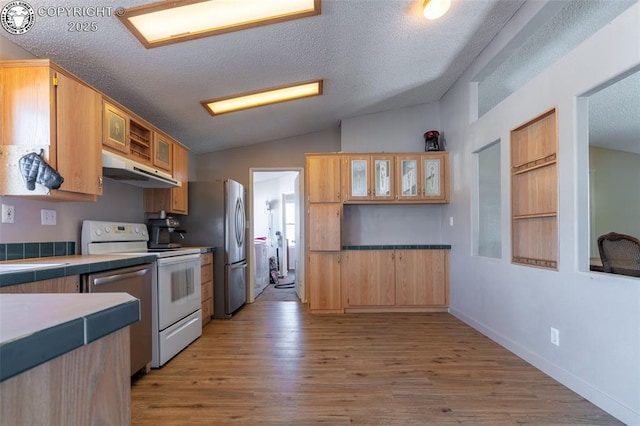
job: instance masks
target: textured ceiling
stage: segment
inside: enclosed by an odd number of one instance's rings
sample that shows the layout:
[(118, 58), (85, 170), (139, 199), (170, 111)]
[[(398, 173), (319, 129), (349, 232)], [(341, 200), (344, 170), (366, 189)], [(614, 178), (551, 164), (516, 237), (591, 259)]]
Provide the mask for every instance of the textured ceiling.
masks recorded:
[(629, 76), (589, 96), (589, 141), (590, 145), (632, 153), (640, 154), (640, 69)]
[[(420, 12), (421, 0), (323, 0), (322, 15), (146, 50), (116, 17), (72, 18), (64, 16), (37, 16), (35, 25), (28, 33), (19, 36), (5, 35), (12, 41), (39, 57), (52, 59), (171, 135), (198, 153), (208, 152), (318, 131), (337, 125), (341, 119), (435, 101), (441, 97), (518, 9), (525, 0), (454, 0), (448, 14), (436, 21), (425, 21)], [(316, 78), (324, 78), (324, 96), (213, 117), (198, 102), (207, 99)], [(91, 21), (97, 22), (97, 32), (69, 32), (69, 21)], [(77, 0), (56, 0), (55, 6), (78, 6)], [(102, 0), (98, 6), (122, 6), (121, 0)], [(30, 0), (34, 9), (50, 6), (51, 2)], [(148, 0), (127, 1), (127, 6), (145, 4)]]

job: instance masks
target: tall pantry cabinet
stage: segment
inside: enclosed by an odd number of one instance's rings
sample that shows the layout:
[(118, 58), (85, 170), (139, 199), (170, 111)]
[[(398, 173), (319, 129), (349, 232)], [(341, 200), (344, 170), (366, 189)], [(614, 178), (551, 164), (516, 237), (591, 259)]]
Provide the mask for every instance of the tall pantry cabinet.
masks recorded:
[(313, 154), (306, 157), (306, 169), (307, 173), (306, 186), (307, 201), (306, 206), (307, 218), (306, 222), (307, 230), (307, 258), (306, 278), (309, 290), (309, 307), (311, 312), (342, 312), (340, 272), (341, 252), (341, 221), (342, 211), (341, 176), (341, 155), (333, 154)]

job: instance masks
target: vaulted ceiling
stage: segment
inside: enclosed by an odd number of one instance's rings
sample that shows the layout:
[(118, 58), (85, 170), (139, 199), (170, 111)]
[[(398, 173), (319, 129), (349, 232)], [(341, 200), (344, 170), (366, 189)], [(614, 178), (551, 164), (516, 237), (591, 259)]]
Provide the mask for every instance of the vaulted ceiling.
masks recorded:
[[(62, 12), (38, 14), (33, 29), (22, 35), (4, 35), (37, 57), (50, 58), (165, 131), (198, 153), (208, 152), (319, 131), (336, 126), (345, 118), (437, 101), (521, 6), (524, 0), (453, 0), (449, 13), (439, 20), (429, 22), (421, 14), (421, 0), (323, 0), (321, 15), (150, 49), (145, 49), (116, 17), (68, 17)], [(201, 106), (200, 101), (248, 91), (319, 78), (325, 79), (323, 96), (212, 117)], [(73, 21), (96, 21), (97, 30), (84, 32), (69, 31)], [(120, 0), (103, 0), (97, 6), (117, 8), (123, 4)], [(56, 0), (55, 7), (73, 7), (79, 4), (73, 0)], [(51, 7), (51, 2), (31, 0), (32, 8)], [(148, 0), (127, 1), (127, 7), (148, 3)]]
[[(65, 9), (79, 6), (74, 0), (57, 0), (53, 8), (51, 2), (31, 0), (30, 4), (38, 12), (33, 29), (22, 35), (2, 34), (36, 56), (52, 59), (180, 141), (196, 153), (209, 152), (304, 134), (338, 126), (341, 120), (356, 116), (438, 101), (526, 0), (452, 0), (451, 10), (439, 20), (429, 21), (422, 16), (422, 0), (322, 0), (320, 15), (149, 49), (145, 48), (112, 13), (123, 4), (118, 0), (102, 0), (97, 7), (111, 7), (111, 16), (69, 17)], [(591, 35), (637, 0), (591, 0), (556, 3), (557, 13), (539, 28), (480, 86), (487, 99), (494, 104)], [(636, 75), (591, 98), (590, 132), (593, 144), (639, 153), (638, 86)], [(211, 117), (199, 101), (313, 79), (324, 79), (324, 95), (316, 97)], [(95, 21), (94, 31), (71, 31), (74, 23)], [(147, 4), (150, 0), (129, 0), (126, 7)]]

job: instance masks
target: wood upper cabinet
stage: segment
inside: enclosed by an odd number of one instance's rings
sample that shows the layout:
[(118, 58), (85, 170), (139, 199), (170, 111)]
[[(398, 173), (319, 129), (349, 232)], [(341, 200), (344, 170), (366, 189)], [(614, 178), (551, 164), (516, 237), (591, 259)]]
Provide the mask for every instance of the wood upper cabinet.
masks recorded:
[(448, 274), (447, 270), (448, 260), (448, 251), (444, 250), (396, 250), (395, 263), (395, 287), (396, 305), (409, 306), (448, 306)]
[(341, 160), (342, 156), (338, 154), (314, 154), (306, 156), (307, 190), (308, 202), (313, 203), (338, 202), (342, 202), (341, 191)]
[(316, 203), (308, 205), (308, 216), (307, 225), (308, 231), (307, 235), (308, 247), (310, 251), (335, 251), (339, 252), (341, 249), (341, 225), (342, 205), (339, 203)]
[(165, 189), (157, 188), (148, 188), (144, 190), (144, 208), (146, 212), (156, 212), (163, 210), (169, 213), (186, 215), (188, 212), (188, 150), (178, 143), (173, 143), (173, 178), (181, 182), (181, 187)]
[(181, 182), (182, 186), (180, 187), (171, 189), (171, 207), (168, 211), (181, 214), (188, 214), (188, 150), (181, 145), (175, 144), (173, 145), (174, 163), (174, 167), (173, 178)]
[(345, 155), (343, 161), (344, 167), (342, 176), (345, 182), (344, 199), (345, 202), (367, 201), (372, 200), (376, 201), (393, 200), (395, 191), (394, 184), (394, 157), (382, 154), (375, 155)]
[(441, 203), (449, 203), (449, 164), (447, 152), (438, 152), (421, 155), (421, 174), (422, 200)]
[(103, 99), (103, 134), (102, 141), (103, 145), (106, 149), (129, 158), (134, 161), (147, 165), (152, 165), (152, 152), (153, 132), (150, 126), (141, 119), (114, 105), (105, 99)]
[(307, 254), (307, 259), (306, 279), (308, 284), (309, 298), (309, 309), (312, 311), (335, 312), (342, 312), (341, 273), (340, 262), (341, 264), (341, 253), (325, 253), (311, 252)]
[(449, 177), (448, 152), (436, 152), (432, 153), (419, 155), (415, 154), (409, 155), (400, 155), (396, 156), (396, 200), (401, 201), (420, 202), (427, 203), (431, 202), (436, 203), (449, 203)]
[(394, 250), (356, 250), (343, 252), (342, 281), (346, 289), (345, 299), (345, 306), (395, 306), (394, 255)]
[[(102, 191), (101, 131), (102, 125), (102, 99), (99, 93), (68, 72), (48, 60), (27, 60), (23, 61), (0, 61), (1, 106), (2, 123), (0, 152), (7, 167), (0, 168), (0, 195), (35, 195), (43, 198), (76, 201), (95, 201)], [(63, 177), (64, 181), (59, 189), (50, 191), (38, 185), (33, 192), (27, 189), (18, 166), (19, 158), (30, 152), (39, 152), (44, 151), (44, 160)]]
[(104, 115), (103, 120), (103, 137), (102, 142), (105, 147), (111, 148), (116, 151), (128, 155), (129, 153), (129, 116), (120, 109), (106, 101), (103, 101), (103, 111)]
[(154, 132), (152, 150), (152, 159), (153, 165), (172, 174), (173, 146), (174, 144), (172, 139), (163, 134), (158, 132)]

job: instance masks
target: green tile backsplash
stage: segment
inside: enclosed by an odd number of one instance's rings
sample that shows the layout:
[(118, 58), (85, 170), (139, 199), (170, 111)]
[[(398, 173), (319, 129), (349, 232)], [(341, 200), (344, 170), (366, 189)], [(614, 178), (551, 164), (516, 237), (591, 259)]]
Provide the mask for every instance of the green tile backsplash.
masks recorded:
[(30, 243), (14, 243), (0, 244), (0, 261), (11, 260), (19, 260), (33, 258), (58, 256), (75, 255), (75, 242), (34, 242)]

